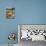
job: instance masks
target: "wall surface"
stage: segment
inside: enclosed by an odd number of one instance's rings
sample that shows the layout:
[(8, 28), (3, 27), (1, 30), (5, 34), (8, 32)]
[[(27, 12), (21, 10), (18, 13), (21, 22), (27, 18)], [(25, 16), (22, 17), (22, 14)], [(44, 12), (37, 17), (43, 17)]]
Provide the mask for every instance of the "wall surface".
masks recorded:
[[(16, 32), (16, 36), (18, 31), (17, 30), (17, 24), (18, 22), (17, 17), (16, 15), (16, 19), (6, 19), (6, 8), (12, 7), (15, 8), (16, 4), (14, 0), (4, 0), (6, 1), (0, 0), (0, 44), (7, 44), (9, 42), (8, 37), (9, 33), (12, 32)], [(17, 42), (18, 37), (15, 42), (17, 43), (18, 41)]]
[(46, 24), (46, 0), (16, 0), (16, 15), (20, 17), (19, 18), (20, 22), (18, 23), (25, 24)]
[[(17, 24), (46, 24), (46, 0), (15, 0), (17, 1), (13, 0), (4, 0), (6, 1), (0, 0), (0, 44), (4, 43), (2, 44), (7, 43), (8, 43), (8, 39), (7, 39), (9, 32), (18, 32), (17, 28)], [(6, 8), (8, 7), (15, 7), (16, 8), (15, 13), (16, 11), (16, 19), (6, 19), (5, 15), (6, 17)], [(16, 41), (17, 43), (17, 40)]]

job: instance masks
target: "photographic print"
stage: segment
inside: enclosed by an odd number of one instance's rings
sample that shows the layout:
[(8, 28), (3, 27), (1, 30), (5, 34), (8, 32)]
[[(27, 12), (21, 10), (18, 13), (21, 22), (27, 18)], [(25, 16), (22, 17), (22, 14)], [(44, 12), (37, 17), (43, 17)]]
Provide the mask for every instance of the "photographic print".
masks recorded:
[(15, 19), (15, 8), (6, 8), (6, 18), (9, 19)]
[(25, 24), (22, 24), (18, 25), (18, 33), (21, 33), (17, 36), (19, 37), (20, 46), (21, 46), (24, 45), (22, 46), (29, 44), (27, 45), (31, 46), (31, 43), (35, 43), (38, 42), (36, 43), (41, 42), (46, 42), (46, 25), (37, 25)]

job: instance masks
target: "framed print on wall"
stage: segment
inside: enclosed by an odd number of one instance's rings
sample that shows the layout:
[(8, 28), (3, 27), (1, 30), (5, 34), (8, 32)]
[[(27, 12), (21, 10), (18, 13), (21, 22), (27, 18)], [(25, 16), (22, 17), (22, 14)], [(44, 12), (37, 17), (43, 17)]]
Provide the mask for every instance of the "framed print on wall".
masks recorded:
[(6, 8), (6, 18), (9, 19), (15, 19), (15, 8)]

